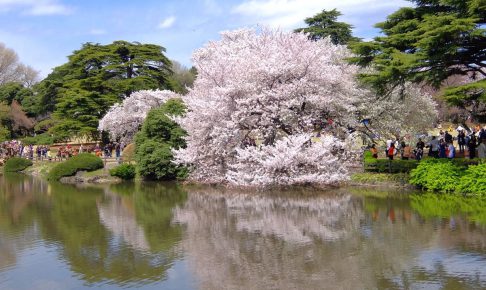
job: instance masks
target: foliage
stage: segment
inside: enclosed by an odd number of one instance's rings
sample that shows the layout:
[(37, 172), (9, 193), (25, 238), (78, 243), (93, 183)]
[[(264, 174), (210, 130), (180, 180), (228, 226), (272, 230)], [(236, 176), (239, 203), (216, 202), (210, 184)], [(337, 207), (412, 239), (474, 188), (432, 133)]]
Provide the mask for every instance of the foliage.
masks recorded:
[(125, 163), (118, 166), (114, 168), (110, 169), (110, 174), (111, 176), (115, 176), (125, 180), (129, 180), (134, 179), (134, 178), (136, 174), (136, 169), (134, 165)]
[(16, 157), (12, 157), (7, 160), (4, 166), (4, 171), (7, 172), (19, 172), (24, 170), (28, 167), (33, 165), (33, 161), (24, 158)]
[(140, 175), (148, 179), (161, 180), (180, 179), (185, 178), (187, 171), (185, 167), (172, 163), (173, 157), (172, 150), (185, 146), (185, 142), (183, 138), (186, 134), (177, 123), (172, 120), (170, 116), (182, 116), (185, 112), (185, 107), (180, 99), (171, 99), (159, 108), (153, 109), (149, 112), (140, 132), (136, 135), (135, 142), (135, 157)]
[(315, 40), (324, 39), (322, 38), (330, 37), (332, 42), (337, 45), (343, 45), (347, 44), (351, 42), (359, 41), (359, 38), (353, 37), (352, 34), (352, 25), (348, 24), (344, 22), (338, 22), (337, 18), (343, 14), (335, 9), (328, 11), (324, 10), (312, 17), (308, 18), (304, 20), (308, 27), (295, 29), (295, 32), (303, 32), (308, 34), (310, 39)]
[(54, 137), (47, 133), (41, 133), (43, 134), (38, 134), (34, 136), (31, 136), (23, 138), (22, 141), (24, 144), (28, 145), (32, 144), (33, 145), (50, 145), (54, 143), (55, 141)]
[(63, 177), (67, 176), (71, 176), (75, 175), (79, 171), (93, 171), (98, 169), (103, 168), (103, 163), (102, 159), (92, 154), (88, 153), (81, 153), (55, 166), (49, 173), (47, 178), (52, 181), (56, 181)]
[(466, 197), (461, 195), (441, 194), (425, 193), (427, 194), (414, 194), (410, 196), (411, 202), (411, 207), (421, 215), (426, 218), (436, 217), (443, 218), (448, 218), (454, 215), (461, 215), (465, 214), (469, 220), (477, 222), (486, 226), (486, 201), (483, 197), (471, 196)]
[(52, 133), (62, 135), (97, 135), (98, 120), (106, 113), (110, 106), (130, 96), (132, 92), (147, 89), (171, 88), (167, 78), (171, 74), (170, 62), (163, 53), (165, 49), (159, 45), (134, 43), (123, 41), (116, 41), (108, 45), (88, 43), (84, 44), (81, 49), (74, 52), (67, 63), (54, 69), (52, 73), (38, 85), (39, 113), (54, 112), (54, 117), (61, 122), (51, 130)]
[(173, 92), (167, 90), (161, 91), (157, 90), (153, 91), (144, 90), (146, 91), (139, 91), (134, 93), (120, 104), (116, 104), (112, 106), (104, 117), (100, 120), (98, 128), (101, 131), (108, 131), (112, 140), (122, 141), (126, 144), (132, 142), (135, 135), (139, 130), (149, 111), (153, 108), (159, 107), (170, 99), (179, 97), (179, 95)]
[(35, 132), (38, 133), (42, 133), (46, 132), (52, 127), (57, 124), (56, 120), (54, 120), (50, 118), (46, 119), (45, 119), (35, 124), (34, 129)]
[(471, 99), (484, 100), (484, 82), (477, 81), (486, 76), (484, 69), (486, 34), (484, 27), (486, 23), (486, 18), (484, 1), (472, 0), (452, 0), (448, 1), (426, 0), (411, 0), (416, 6), (402, 8), (390, 15), (385, 22), (375, 24), (385, 36), (376, 37), (373, 41), (353, 44), (353, 49), (357, 56), (351, 59), (354, 63), (364, 66), (368, 66), (372, 69), (362, 75), (362, 79), (376, 88), (380, 94), (384, 94), (392, 88), (404, 85), (406, 81), (429, 84), (435, 87), (441, 86), (445, 80), (454, 75), (460, 75), (469, 76), (472, 83), (477, 82), (475, 85), (467, 84), (461, 87), (451, 89), (446, 93), (450, 102), (459, 105), (467, 105), (462, 101), (470, 101)]
[(6, 141), (12, 139), (10, 138), (11, 134), (10, 130), (6, 127), (2, 125), (0, 125), (0, 142)]
[(122, 156), (122, 160), (125, 162), (129, 162), (129, 163), (135, 160), (135, 145), (134, 143), (130, 143), (123, 149)]
[(455, 191), (459, 180), (464, 173), (462, 169), (449, 160), (441, 159), (427, 159), (420, 162), (416, 169), (412, 170), (410, 176), (410, 183), (425, 189), (432, 191), (451, 193)]
[(7, 83), (0, 86), (0, 102), (4, 102), (10, 106), (14, 100), (21, 104), (23, 108), (29, 116), (34, 116), (37, 111), (36, 102), (33, 89), (25, 86), (20, 83), (15, 82)]
[(419, 163), (417, 160), (403, 160), (397, 159), (391, 161), (387, 159), (378, 159), (373, 158), (369, 159), (365, 159), (364, 163), (364, 167), (366, 171), (372, 172), (385, 173), (408, 173), (417, 167)]
[(172, 60), (172, 68), (173, 74), (169, 78), (174, 91), (181, 94), (186, 94), (191, 87), (192, 89), (194, 81), (196, 77), (197, 73), (196, 69), (193, 66), (189, 69), (184, 66), (176, 61)]
[(463, 194), (475, 194), (486, 195), (486, 163), (482, 163), (484, 164), (469, 166), (469, 167), (459, 181), (456, 188), (456, 191)]

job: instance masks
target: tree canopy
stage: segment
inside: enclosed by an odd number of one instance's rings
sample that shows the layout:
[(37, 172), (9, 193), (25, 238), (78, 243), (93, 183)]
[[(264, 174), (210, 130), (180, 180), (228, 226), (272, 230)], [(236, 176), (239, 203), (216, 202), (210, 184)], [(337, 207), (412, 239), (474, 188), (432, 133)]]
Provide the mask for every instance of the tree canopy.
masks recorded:
[(353, 41), (359, 41), (359, 38), (354, 37), (352, 34), (352, 30), (353, 26), (347, 23), (343, 22), (338, 22), (337, 18), (343, 14), (335, 9), (328, 11), (324, 10), (312, 17), (307, 18), (304, 20), (308, 27), (295, 29), (295, 32), (304, 32), (309, 34), (309, 38), (313, 40), (321, 39), (329, 36), (334, 44), (339, 44), (343, 45)]
[(486, 101), (486, 83), (484, 79), (486, 75), (486, 31), (483, 27), (486, 23), (486, 1), (482, 0), (410, 0), (416, 6), (402, 8), (388, 16), (386, 21), (376, 24), (384, 36), (376, 37), (373, 41), (357, 43), (352, 46), (356, 56), (350, 60), (355, 63), (372, 69), (361, 76), (363, 81), (372, 85), (377, 89), (379, 93), (385, 94), (398, 86), (402, 86), (408, 81), (427, 84), (439, 89), (450, 76), (461, 75), (468, 79), (468, 84), (457, 87), (449, 88), (445, 91), (446, 98), (450, 103), (465, 107), (473, 105), (479, 101)]
[(171, 85), (168, 79), (172, 72), (170, 60), (164, 55), (165, 48), (152, 44), (143, 44), (136, 42), (116, 41), (108, 45), (88, 43), (84, 44), (81, 49), (76, 51), (69, 57), (69, 61), (65, 64), (55, 68), (51, 74), (38, 85), (39, 113), (53, 112), (54, 118), (61, 121), (53, 128), (52, 132), (59, 135), (85, 134), (90, 133), (96, 134), (98, 121), (112, 105), (130, 96), (132, 92), (147, 89), (170, 89)]

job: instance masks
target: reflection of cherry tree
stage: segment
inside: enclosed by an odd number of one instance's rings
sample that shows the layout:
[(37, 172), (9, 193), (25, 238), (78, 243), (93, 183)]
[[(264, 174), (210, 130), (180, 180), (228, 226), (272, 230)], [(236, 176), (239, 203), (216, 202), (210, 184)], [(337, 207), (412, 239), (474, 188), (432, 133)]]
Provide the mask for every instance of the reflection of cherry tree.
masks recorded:
[(291, 193), (287, 195), (283, 192), (278, 195), (270, 195), (200, 188), (189, 194), (188, 202), (182, 207), (175, 210), (175, 221), (186, 225), (187, 237), (184, 243), (190, 266), (200, 281), (201, 289), (216, 289), (220, 285), (225, 285), (225, 289), (376, 289), (386, 277), (393, 279), (408, 267), (421, 246), (431, 242), (432, 229), (428, 226), (423, 227), (417, 220), (409, 224), (394, 224), (388, 221), (386, 217), (366, 226), (370, 221), (363, 208), (363, 200), (346, 194), (315, 194), (311, 195)]
[(110, 230), (116, 236), (122, 239), (129, 244), (135, 249), (145, 251), (150, 250), (142, 227), (136, 222), (134, 209), (125, 203), (130, 201), (118, 195), (107, 192), (102, 202), (97, 202), (97, 206), (102, 224)]

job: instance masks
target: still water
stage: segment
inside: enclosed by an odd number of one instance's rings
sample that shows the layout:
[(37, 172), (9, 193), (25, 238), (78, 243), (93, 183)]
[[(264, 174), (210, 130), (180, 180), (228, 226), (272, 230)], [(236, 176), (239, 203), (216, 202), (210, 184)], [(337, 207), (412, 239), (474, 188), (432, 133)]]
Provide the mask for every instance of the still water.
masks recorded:
[(354, 188), (322, 192), (303, 190), (272, 192), (235, 191), (208, 187), (183, 187), (172, 184), (150, 183), (87, 187), (79, 187), (48, 183), (42, 180), (19, 175), (0, 176), (0, 289), (113, 289), (126, 288), (149, 289), (459, 289), (486, 289), (486, 199), (385, 192)]

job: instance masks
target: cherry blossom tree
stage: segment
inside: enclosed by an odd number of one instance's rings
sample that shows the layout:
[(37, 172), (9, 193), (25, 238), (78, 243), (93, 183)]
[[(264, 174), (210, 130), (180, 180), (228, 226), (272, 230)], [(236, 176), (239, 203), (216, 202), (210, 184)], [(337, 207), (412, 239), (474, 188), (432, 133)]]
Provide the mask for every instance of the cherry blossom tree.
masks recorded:
[(431, 95), (417, 85), (408, 82), (403, 88), (392, 90), (387, 98), (380, 98), (370, 93), (363, 100), (359, 107), (360, 114), (364, 120), (368, 119), (370, 121), (366, 128), (361, 127), (361, 132), (368, 133), (384, 138), (395, 138), (427, 132), (428, 129), (433, 128), (438, 116), (437, 104)]
[(330, 120), (337, 125), (336, 131), (358, 124), (355, 103), (366, 91), (356, 86), (355, 75), (359, 68), (348, 64), (343, 60), (350, 55), (346, 47), (332, 44), (330, 40), (309, 41), (306, 35), (282, 32), (263, 29), (260, 33), (253, 30), (240, 30), (222, 33), (222, 40), (210, 43), (194, 53), (193, 61), (198, 72), (198, 77), (192, 90), (183, 99), (188, 107), (188, 114), (179, 122), (188, 133), (187, 148), (176, 151), (177, 162), (193, 165), (191, 179), (201, 182), (243, 185), (259, 185), (274, 184), (285, 185), (305, 183), (336, 184), (348, 178), (341, 140), (331, 135), (326, 136), (322, 142), (310, 142), (315, 120)]
[[(176, 162), (190, 165), (192, 170), (190, 177), (191, 181), (247, 186), (308, 184), (323, 185), (335, 185), (348, 179), (348, 167), (352, 150), (345, 142), (350, 132), (364, 126), (360, 122), (365, 118), (378, 119), (376, 130), (390, 130), (387, 120), (400, 117), (400, 123), (412, 115), (403, 113), (409, 105), (413, 108), (423, 103), (414, 103), (417, 94), (412, 92), (410, 102), (390, 110), (390, 101), (378, 98), (369, 90), (360, 85), (355, 78), (361, 70), (345, 60), (352, 55), (345, 46), (335, 45), (328, 38), (311, 42), (306, 35), (301, 33), (289, 33), (265, 29), (258, 31), (250, 29), (223, 32), (221, 40), (211, 42), (194, 53), (193, 62), (198, 72), (194, 87), (183, 99), (189, 111), (179, 122), (188, 135), (186, 148), (175, 151)], [(315, 135), (324, 128), (321, 136)], [(401, 124), (395, 123), (393, 130)]]
[(108, 131), (112, 140), (119, 140), (127, 144), (131, 142), (135, 134), (137, 133), (146, 117), (148, 112), (153, 108), (158, 107), (165, 103), (168, 100), (174, 98), (180, 98), (180, 95), (171, 91), (165, 90), (144, 90), (132, 93), (130, 97), (126, 98), (122, 103), (116, 104), (110, 108), (106, 115), (100, 120), (98, 129), (101, 131)]

